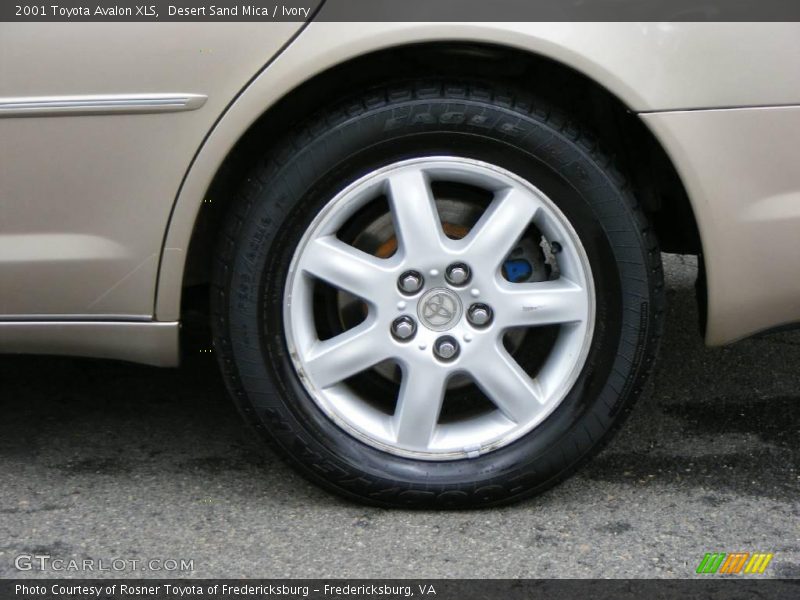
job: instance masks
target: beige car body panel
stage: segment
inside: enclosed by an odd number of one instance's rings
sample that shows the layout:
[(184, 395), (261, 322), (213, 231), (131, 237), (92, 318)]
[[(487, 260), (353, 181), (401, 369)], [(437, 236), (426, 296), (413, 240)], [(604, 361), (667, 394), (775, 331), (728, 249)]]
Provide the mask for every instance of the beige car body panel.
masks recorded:
[(643, 115), (646, 123), (668, 149), (690, 195), (703, 242), (707, 279), (709, 317), (705, 340), (711, 345), (723, 344), (767, 329), (800, 320), (800, 145), (800, 107), (788, 107), (658, 113)]
[[(783, 23), (312, 23), (280, 51), (302, 27), (301, 23), (111, 24), (0, 24), (0, 351), (69, 353), (169, 364), (175, 363), (184, 264), (194, 225), (212, 178), (234, 144), (263, 112), (298, 85), (331, 67), (369, 52), (414, 43), (451, 40), (501, 44), (544, 55), (578, 70), (611, 91), (642, 118), (664, 146), (687, 186), (702, 236), (709, 284), (708, 343), (725, 343), (773, 326), (800, 321), (800, 293), (796, 273), (800, 248), (800, 175), (793, 164), (800, 135), (800, 24)], [(68, 102), (86, 95), (102, 101), (138, 97), (140, 106), (95, 108), (82, 115)], [(186, 106), (150, 109), (142, 96), (187, 97)], [(51, 117), (20, 113), (32, 100), (57, 102)], [(108, 333), (118, 321), (139, 322), (117, 338)], [(106, 333), (87, 341), (97, 323), (107, 324)], [(152, 348), (157, 342), (160, 351), (130, 353), (126, 347)], [(23, 344), (25, 323), (37, 332)], [(167, 324), (154, 335), (152, 320)]]
[[(244, 86), (299, 29), (303, 23), (237, 24), (214, 23), (170, 24), (51, 23), (0, 25), (0, 290), (0, 315), (17, 318), (152, 319), (157, 272), (167, 223), (179, 186), (194, 156), (215, 121)], [(88, 116), (75, 110), (54, 116), (13, 113), (4, 115), (2, 105), (12, 99), (42, 99), (121, 96), (130, 98), (144, 94), (195, 95), (208, 100), (184, 110), (143, 114), (135, 107), (123, 107), (124, 112)]]

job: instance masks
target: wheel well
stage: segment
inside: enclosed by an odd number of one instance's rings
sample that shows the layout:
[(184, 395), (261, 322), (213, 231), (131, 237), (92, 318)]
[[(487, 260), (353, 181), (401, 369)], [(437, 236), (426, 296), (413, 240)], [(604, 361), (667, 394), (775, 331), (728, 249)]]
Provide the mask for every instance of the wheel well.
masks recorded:
[(235, 192), (259, 156), (263, 156), (272, 143), (333, 99), (345, 98), (357, 90), (404, 78), (434, 77), (478, 80), (524, 88), (575, 117), (592, 130), (632, 183), (636, 195), (654, 225), (662, 250), (690, 254), (701, 254), (700, 238), (688, 196), (672, 163), (658, 142), (638, 117), (615, 96), (594, 81), (568, 67), (541, 56), (506, 47), (469, 43), (432, 43), (393, 48), (355, 58), (318, 75), (291, 91), (262, 115), (241, 138), (218, 171), (206, 196), (207, 201), (194, 227), (185, 269), (184, 288), (208, 282), (215, 238)]

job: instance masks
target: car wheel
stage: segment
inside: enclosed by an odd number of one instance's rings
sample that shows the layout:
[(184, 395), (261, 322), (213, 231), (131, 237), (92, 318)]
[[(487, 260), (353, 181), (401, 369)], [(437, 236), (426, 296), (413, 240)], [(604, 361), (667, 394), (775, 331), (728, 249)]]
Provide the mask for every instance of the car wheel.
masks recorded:
[(656, 241), (625, 180), (582, 128), (528, 95), (499, 88), (425, 81), (378, 88), (307, 121), (291, 138), (270, 149), (243, 187), (218, 245), (212, 297), (215, 344), (229, 389), (244, 415), (279, 452), (311, 479), (345, 496), (384, 506), (467, 507), (502, 503), (541, 491), (563, 479), (602, 447), (630, 409), (654, 360), (663, 314), (662, 270)]

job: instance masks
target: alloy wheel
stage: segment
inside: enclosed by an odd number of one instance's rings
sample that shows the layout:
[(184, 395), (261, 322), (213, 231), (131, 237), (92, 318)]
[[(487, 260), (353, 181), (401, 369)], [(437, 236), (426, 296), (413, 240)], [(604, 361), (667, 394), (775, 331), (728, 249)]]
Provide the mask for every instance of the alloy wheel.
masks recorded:
[[(284, 297), (284, 317), (287, 346), (295, 370), (314, 403), (339, 426), (363, 442), (393, 454), (427, 460), (472, 458), (506, 445), (530, 432), (558, 407), (578, 377), (591, 344), (595, 313), (594, 286), (586, 253), (579, 238), (556, 204), (530, 183), (501, 168), (477, 160), (454, 157), (431, 157), (396, 162), (361, 177), (332, 199), (308, 227), (292, 259)], [(342, 231), (359, 211), (384, 198), (394, 231), (394, 250), (388, 256), (367, 252), (348, 242)], [(483, 190), (490, 198), (479, 217), (460, 237), (448, 235), (434, 187), (444, 181)], [(321, 296), (314, 292), (319, 281), (356, 300), (361, 312), (356, 323), (324, 336), (314, 322)], [(350, 381), (359, 374), (378, 371), (390, 363), (400, 375), (393, 407), (379, 407)], [(548, 256), (548, 276), (545, 280), (527, 281), (509, 275), (513, 249), (534, 230), (534, 249)], [(556, 328), (556, 336), (533, 373), (516, 359), (508, 334), (522, 330), (534, 337), (544, 328)], [(442, 419), (442, 406), (448, 391), (468, 380), (488, 399), (480, 411), (468, 411), (458, 418)]]

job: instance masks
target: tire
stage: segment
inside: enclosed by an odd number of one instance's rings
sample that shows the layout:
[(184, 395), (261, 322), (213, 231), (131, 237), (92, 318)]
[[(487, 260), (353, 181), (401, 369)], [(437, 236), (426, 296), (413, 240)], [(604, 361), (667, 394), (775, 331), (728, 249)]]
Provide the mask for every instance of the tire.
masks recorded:
[[(664, 306), (662, 269), (656, 240), (625, 179), (580, 126), (525, 93), (481, 85), (422, 81), (399, 83), (371, 91), (307, 121), (294, 135), (271, 148), (244, 184), (222, 232), (216, 252), (212, 291), (214, 343), (229, 391), (244, 416), (270, 446), (312, 481), (346, 497), (377, 506), (470, 507), (497, 505), (542, 492), (568, 476), (603, 447), (631, 409), (652, 366), (661, 332)], [(377, 256), (388, 265), (413, 255), (411, 234), (404, 234), (392, 182), (413, 167), (421, 171), (430, 191), (452, 170), (455, 181), (438, 184), (456, 199), (459, 218), (495, 200), (480, 200), (481, 189), (471, 189), (473, 176), (490, 187), (499, 179), (542, 203), (520, 241), (533, 240), (530, 260), (522, 258), (522, 273), (545, 273), (538, 279), (510, 280), (510, 257), (497, 273), (488, 269), (472, 274), (473, 281), (460, 288), (444, 283), (425, 301), (426, 287), (415, 296), (387, 284), (372, 286), (383, 299), (395, 296), (416, 328), (413, 340), (392, 339), (382, 319), (389, 309), (366, 300), (341, 300), (346, 294), (302, 273), (303, 260), (324, 271), (325, 256), (315, 253), (318, 244), (356, 243), (387, 217), (367, 216), (375, 203), (388, 202), (394, 233), (394, 254)], [(584, 282), (565, 324), (551, 324), (503, 336), (498, 332), (505, 319), (535, 319), (515, 310), (493, 312), (498, 331), (490, 335), (467, 319), (475, 314), (468, 293), (479, 292), (476, 281), (507, 290), (540, 290), (562, 278)], [(345, 308), (364, 320), (360, 326), (386, 336), (376, 353), (396, 352), (412, 358), (383, 363), (335, 384), (316, 383), (330, 376), (331, 366), (305, 368), (320, 361), (325, 336), (346, 335)], [(507, 365), (508, 373), (521, 372), (503, 357), (511, 356), (522, 371), (534, 363), (564, 389), (545, 382), (530, 388), (541, 406), (513, 404), (498, 389), (515, 398), (525, 396), (492, 368), (482, 366), (478, 356)], [(386, 176), (389, 193), (344, 217), (335, 239), (323, 236), (320, 220), (350, 206), (342, 199)], [(424, 393), (412, 394), (415, 372), (433, 374), (432, 398), (444, 404), (439, 415), (404, 426), (401, 403), (420, 412)], [(467, 230), (447, 238), (478, 248), (486, 219), (452, 227), (442, 216), (442, 226)], [(447, 319), (460, 354), (448, 363), (433, 319)], [(343, 375), (350, 369), (350, 351), (338, 349)], [(428, 309), (446, 305), (443, 315), (426, 317)], [(425, 266), (420, 277), (441, 281), (442, 273), (432, 276)], [(569, 249), (552, 239), (562, 232)], [(475, 434), (476, 447), (460, 442)], [(312, 342), (299, 343), (301, 329)]]

